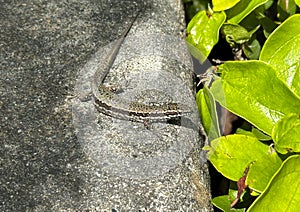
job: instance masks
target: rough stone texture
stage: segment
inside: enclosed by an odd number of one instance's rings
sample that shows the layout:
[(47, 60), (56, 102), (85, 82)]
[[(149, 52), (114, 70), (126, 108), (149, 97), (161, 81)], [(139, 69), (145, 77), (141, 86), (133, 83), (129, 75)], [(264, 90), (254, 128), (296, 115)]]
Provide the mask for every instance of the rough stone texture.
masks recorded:
[[(166, 99), (188, 102), (193, 106), (191, 66), (188, 55), (181, 40), (184, 28), (182, 10), (180, 2), (175, 0), (155, 1), (110, 0), (104, 1), (71, 0), (53, 1), (40, 0), (20, 1), (1, 0), (0, 5), (0, 62), (1, 66), (0, 85), (0, 128), (0, 211), (122, 211), (152, 211), (157, 210), (210, 211), (209, 179), (206, 165), (201, 148), (203, 143), (196, 127), (198, 122), (195, 110), (186, 123), (183, 119), (181, 124), (155, 123), (147, 129), (143, 124), (109, 118), (101, 114), (97, 118), (90, 101), (84, 103), (77, 100), (76, 95), (82, 95), (89, 90), (88, 82), (93, 75), (95, 65), (99, 64), (112, 45), (137, 12), (141, 11), (139, 16), (123, 46), (117, 59), (105, 83), (116, 85), (125, 91), (119, 95), (125, 98), (155, 98), (157, 102)], [(141, 93), (145, 87), (146, 94)]]

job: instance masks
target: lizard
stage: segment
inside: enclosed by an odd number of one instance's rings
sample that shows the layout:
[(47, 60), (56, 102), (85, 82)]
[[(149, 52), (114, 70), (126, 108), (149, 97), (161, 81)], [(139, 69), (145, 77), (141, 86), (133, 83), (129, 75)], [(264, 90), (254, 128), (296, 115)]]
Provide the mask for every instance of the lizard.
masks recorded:
[(178, 103), (162, 103), (159, 105), (150, 105), (137, 102), (132, 102), (120, 97), (116, 94), (103, 85), (103, 81), (111, 68), (122, 45), (126, 37), (136, 20), (139, 14), (137, 14), (133, 20), (126, 28), (123, 32), (118, 40), (114, 44), (102, 63), (96, 69), (94, 77), (91, 83), (92, 91), (92, 95), (94, 98), (94, 103), (95, 107), (99, 112), (104, 114), (115, 118), (128, 120), (145, 123), (150, 122), (160, 122), (184, 116), (191, 113), (190, 107), (186, 105)]

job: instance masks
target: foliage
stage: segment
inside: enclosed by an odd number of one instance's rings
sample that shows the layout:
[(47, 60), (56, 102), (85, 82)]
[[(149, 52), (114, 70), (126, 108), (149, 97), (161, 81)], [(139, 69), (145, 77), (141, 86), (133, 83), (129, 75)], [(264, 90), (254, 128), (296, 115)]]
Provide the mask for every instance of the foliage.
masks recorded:
[[(187, 40), (192, 54), (203, 63), (220, 40), (219, 35), (231, 46), (234, 61), (227, 61), (219, 66), (210, 68), (201, 81), (205, 81), (204, 88), (199, 91), (196, 98), (203, 125), (210, 141), (210, 145), (203, 148), (208, 151), (207, 156), (213, 165), (222, 175), (238, 184), (236, 188), (230, 188), (227, 195), (214, 198), (211, 203), (224, 211), (269, 211), (296, 211), (300, 206), (299, 200), (300, 196), (300, 172), (299, 168), (300, 158), (299, 154), (300, 150), (300, 64), (300, 15), (296, 14), (299, 9), (299, 1), (287, 0), (283, 1), (259, 0), (245, 0), (227, 1), (212, 0), (213, 7), (198, 12), (190, 22), (187, 28)], [(230, 111), (252, 124), (252, 130), (238, 129), (235, 134), (220, 137), (215, 101)], [(253, 203), (254, 196), (258, 196)]]

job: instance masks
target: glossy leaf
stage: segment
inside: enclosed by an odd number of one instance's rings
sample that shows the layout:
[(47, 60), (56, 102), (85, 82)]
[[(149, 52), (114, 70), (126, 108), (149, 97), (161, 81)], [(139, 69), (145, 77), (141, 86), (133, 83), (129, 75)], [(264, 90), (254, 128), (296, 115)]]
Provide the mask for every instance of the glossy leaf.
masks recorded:
[(230, 135), (221, 137), (211, 141), (211, 146), (204, 149), (209, 150), (207, 156), (209, 160), (219, 172), (227, 178), (237, 182), (244, 174), (245, 169), (253, 162), (268, 156), (271, 149), (266, 145), (262, 143), (252, 136), (240, 135)]
[(289, 152), (300, 152), (300, 115), (296, 114), (289, 114), (279, 121), (277, 123), (274, 127), (272, 133), (272, 137), (275, 144), (275, 148), (279, 153), (284, 154), (288, 153)]
[(210, 89), (215, 99), (223, 106), (232, 112), (242, 117), (267, 134), (271, 136), (272, 129), (276, 122), (282, 118), (287, 114), (292, 113), (298, 113), (300, 106), (300, 100), (282, 81), (278, 79), (273, 68), (269, 65), (261, 61), (231, 61), (219, 66), (219, 71), (221, 72), (221, 76), (214, 81)]
[(259, 196), (248, 210), (250, 212), (280, 211), (299, 211), (300, 193), (300, 159), (300, 155), (295, 155), (286, 159), (278, 171), (274, 176), (268, 185), (265, 191)]
[(228, 17), (228, 22), (237, 24), (241, 21), (254, 10), (261, 5), (262, 5), (268, 1), (269, 0), (241, 0), (240, 2), (233, 7), (229, 9), (226, 13)]
[(264, 61), (270, 64), (275, 70), (278, 77), (287, 84), (290, 89), (300, 98), (300, 53), (299, 55), (300, 49), (300, 15), (298, 14), (290, 17), (275, 30), (269, 37), (265, 43), (261, 51), (260, 60)]
[(209, 142), (210, 141), (221, 136), (219, 128), (218, 119), (216, 109), (215, 100), (214, 100), (212, 95), (209, 90), (205, 85), (203, 89), (199, 90), (199, 91), (196, 96), (196, 100), (199, 112), (203, 126), (208, 137)]
[(272, 177), (280, 167), (282, 163), (281, 159), (278, 155), (274, 150), (270, 148), (270, 150), (268, 154), (261, 158), (253, 162), (248, 172), (246, 183), (249, 187), (250, 188), (257, 192), (261, 192), (265, 189), (269, 182)]
[(205, 11), (201, 11), (195, 15), (188, 25), (187, 30), (187, 42), (189, 43), (188, 47), (191, 53), (202, 63), (204, 62), (207, 57), (210, 53), (212, 49), (219, 39), (219, 32), (220, 28), (225, 21), (226, 17), (225, 12), (214, 12), (213, 14), (209, 14)]
[(213, 8), (214, 11), (219, 11), (226, 10), (232, 7), (237, 4), (240, 0), (212, 0)]

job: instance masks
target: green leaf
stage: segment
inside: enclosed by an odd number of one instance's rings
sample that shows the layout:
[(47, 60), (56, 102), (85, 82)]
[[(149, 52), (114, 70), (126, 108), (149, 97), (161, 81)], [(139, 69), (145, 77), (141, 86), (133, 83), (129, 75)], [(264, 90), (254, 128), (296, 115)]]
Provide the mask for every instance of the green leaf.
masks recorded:
[(245, 169), (253, 162), (265, 157), (270, 154), (270, 148), (266, 145), (258, 141), (258, 139), (252, 136), (243, 135), (239, 135), (235, 134), (221, 137), (211, 141), (211, 145), (207, 154), (209, 160), (219, 172), (227, 178), (237, 182), (244, 174)]
[(190, 50), (191, 54), (197, 58), (202, 64), (210, 53), (212, 49), (219, 39), (219, 32), (220, 28), (225, 21), (226, 17), (225, 12), (216, 12), (208, 15), (206, 11), (201, 11), (195, 15), (188, 25), (187, 30), (187, 42), (189, 43), (188, 47)]
[(246, 210), (244, 209), (238, 209), (232, 208), (231, 210), (230, 206), (232, 202), (235, 199), (231, 200), (230, 199), (229, 195), (222, 195), (224, 196), (219, 196), (212, 199), (212, 204), (218, 208), (225, 212), (243, 212)]
[(296, 5), (299, 7), (300, 7), (300, 0), (295, 0)]
[(243, 128), (239, 128), (236, 130), (236, 134), (244, 135), (251, 136), (255, 137), (255, 135), (251, 132), (247, 130), (241, 129)]
[(244, 135), (253, 136), (257, 138), (258, 140), (263, 141), (269, 141), (273, 139), (269, 136), (265, 134), (259, 130), (255, 128), (252, 128), (252, 131), (248, 131), (241, 128), (239, 128), (236, 130), (236, 134), (240, 134)]
[(242, 20), (239, 24), (240, 25), (246, 29), (248, 30), (246, 31), (250, 31), (260, 26), (259, 20), (255, 11), (259, 9), (258, 8), (252, 12)]
[(295, 0), (278, 0), (278, 5), (277, 9), (278, 13), (277, 16), (280, 21), (283, 21), (291, 15), (295, 14), (296, 10), (296, 5), (294, 1)]
[(208, 8), (208, 6), (210, 2), (210, 0), (186, 0), (182, 2), (185, 4), (186, 8), (186, 13), (189, 21), (190, 20), (194, 17), (194, 15), (200, 11), (209, 9)]
[(279, 121), (276, 124), (273, 129), (272, 133), (272, 137), (275, 144), (275, 148), (279, 153), (284, 154), (288, 153), (289, 152), (300, 152), (300, 116), (297, 114), (289, 114)]
[(199, 91), (196, 96), (196, 100), (199, 112), (203, 126), (208, 137), (209, 142), (210, 141), (221, 136), (219, 128), (218, 119), (216, 109), (215, 100), (214, 100), (212, 95), (209, 90), (205, 85), (203, 89), (199, 90)]
[(214, 11), (219, 11), (226, 10), (232, 7), (237, 4), (240, 0), (212, 0), (213, 8)]
[(236, 24), (223, 24), (221, 31), (225, 36), (227, 42), (232, 45), (237, 44), (242, 44), (248, 41), (251, 37), (251, 36), (247, 30), (241, 26), (240, 26)]
[(260, 23), (262, 26), (264, 30), (263, 32), (264, 32), (265, 37), (269, 37), (270, 34), (275, 30), (278, 25), (271, 19), (263, 14), (264, 13), (259, 13), (259, 19)]
[(252, 130), (253, 136), (254, 134), (256, 138), (261, 141), (270, 141), (272, 138), (269, 136), (265, 134), (259, 130), (255, 128), (253, 128)]
[(253, 162), (253, 163), (249, 169), (248, 174), (246, 179), (246, 183), (249, 187), (257, 192), (261, 192), (265, 189), (272, 177), (275, 173), (280, 167), (282, 163), (281, 159), (280, 158), (276, 152), (271, 150), (268, 154), (257, 160)]
[(260, 60), (264, 61), (270, 64), (275, 70), (278, 77), (287, 84), (290, 89), (300, 98), (300, 53), (299, 55), (300, 49), (300, 15), (298, 14), (290, 17), (283, 23), (269, 36), (262, 49), (260, 57)]
[(249, 42), (244, 45), (243, 46), (243, 51), (245, 55), (246, 55), (248, 59), (250, 59), (254, 60), (259, 58), (261, 47), (259, 41), (256, 39), (255, 39), (250, 42)]
[(285, 160), (281, 167), (278, 171), (274, 176), (268, 185), (267, 189), (259, 196), (248, 210), (250, 212), (281, 211), (299, 211), (300, 191), (300, 157), (299, 155), (294, 155)]
[(239, 212), (244, 211), (250, 206), (253, 201), (253, 195), (251, 195), (255, 192), (253, 190), (251, 194), (249, 189), (245, 189), (244, 193), (243, 191), (238, 202), (234, 207), (235, 208), (231, 208), (231, 204), (235, 201), (238, 195), (238, 187), (237, 182), (231, 181), (230, 180), (229, 186), (228, 195), (223, 196), (219, 196), (212, 199), (212, 204), (223, 211), (224, 211), (228, 212), (235, 211)]
[(241, 0), (240, 2), (233, 7), (231, 8), (227, 11), (228, 21), (229, 23), (233, 23), (237, 24), (241, 21), (254, 10), (261, 5), (262, 5), (268, 1), (269, 0)]
[(267, 10), (273, 5), (274, 1), (275, 0), (269, 0), (262, 6), (264, 6), (264, 10)]
[(275, 123), (286, 115), (286, 114), (299, 112), (300, 104), (300, 100), (282, 81), (278, 79), (273, 68), (269, 65), (261, 61), (231, 61), (219, 66), (219, 70), (221, 73), (221, 77), (216, 77), (210, 89), (215, 99), (223, 106), (232, 112), (242, 117), (267, 134), (271, 136), (272, 129)]

